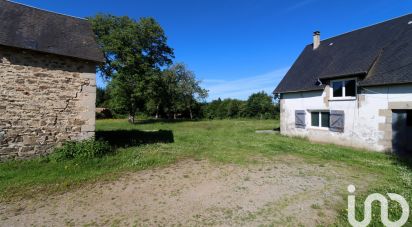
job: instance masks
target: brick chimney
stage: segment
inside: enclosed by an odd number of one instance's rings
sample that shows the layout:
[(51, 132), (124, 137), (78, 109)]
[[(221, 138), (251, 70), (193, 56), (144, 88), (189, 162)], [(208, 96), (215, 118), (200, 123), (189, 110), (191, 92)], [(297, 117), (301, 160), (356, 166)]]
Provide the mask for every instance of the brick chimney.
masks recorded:
[(315, 31), (313, 34), (313, 50), (315, 50), (319, 47), (320, 43), (320, 31)]

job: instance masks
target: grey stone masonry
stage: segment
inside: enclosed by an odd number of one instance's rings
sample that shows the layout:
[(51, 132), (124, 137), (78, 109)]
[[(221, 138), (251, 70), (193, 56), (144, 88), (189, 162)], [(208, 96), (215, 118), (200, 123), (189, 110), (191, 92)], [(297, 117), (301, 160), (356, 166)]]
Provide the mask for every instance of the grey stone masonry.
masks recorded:
[(0, 160), (15, 158), (20, 159), (46, 154), (52, 151), (54, 147), (68, 140), (80, 140), (94, 136), (95, 124), (95, 114), (96, 82), (95, 77), (96, 63), (72, 58), (0, 46)]
[(379, 116), (383, 117), (385, 118), (385, 122), (379, 124), (379, 131), (383, 132), (383, 137), (380, 141), (379, 143), (384, 146), (386, 150), (392, 150), (392, 138), (393, 134), (392, 129), (392, 110), (402, 110), (406, 109), (408, 110), (412, 109), (412, 102), (389, 102), (388, 105), (389, 109), (380, 109), (379, 112)]

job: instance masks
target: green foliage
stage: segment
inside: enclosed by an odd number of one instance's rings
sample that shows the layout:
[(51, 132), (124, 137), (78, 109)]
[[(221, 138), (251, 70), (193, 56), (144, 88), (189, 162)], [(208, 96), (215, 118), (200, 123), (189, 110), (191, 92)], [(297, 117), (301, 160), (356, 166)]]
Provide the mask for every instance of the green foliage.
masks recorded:
[(275, 111), (275, 107), (273, 103), (273, 98), (264, 92), (263, 91), (261, 92), (255, 93), (250, 96), (247, 101), (246, 106), (247, 115), (250, 117), (256, 117), (261, 119), (265, 119), (274, 117)]
[(279, 110), (278, 105), (274, 104), (272, 96), (267, 95), (265, 92), (258, 92), (260, 93), (255, 93), (250, 96), (247, 101), (245, 101), (234, 99), (227, 99), (221, 100), (220, 98), (209, 103), (203, 107), (203, 114), (206, 119), (214, 119), (237, 118), (248, 118), (271, 119), (275, 119), (279, 114)]
[(187, 66), (181, 63), (178, 63), (167, 69), (163, 72), (164, 84), (166, 88), (164, 93), (166, 94), (164, 104), (166, 104), (164, 107), (166, 111), (172, 114), (174, 119), (176, 119), (178, 113), (183, 113), (187, 111), (189, 113), (189, 117), (192, 119), (194, 118), (193, 109), (197, 106), (199, 102), (204, 102), (204, 101), (208, 95), (208, 91), (204, 89), (200, 86), (200, 81), (197, 80), (194, 73), (187, 68)]
[(214, 100), (203, 107), (203, 113), (205, 118), (210, 119), (218, 119), (233, 118), (237, 118), (244, 117), (245, 113), (245, 108), (246, 102), (244, 101), (239, 100), (235, 99), (227, 99), (221, 100), (220, 98), (216, 100)]
[(172, 63), (171, 58), (173, 58), (173, 49), (167, 45), (167, 39), (161, 26), (152, 18), (142, 18), (137, 21), (126, 16), (119, 17), (106, 14), (97, 14), (95, 17), (88, 18), (91, 23), (97, 38), (98, 43), (102, 48), (106, 60), (104, 65), (99, 68), (103, 75), (110, 78), (118, 74), (124, 74), (128, 75), (136, 73), (139, 74), (151, 69), (159, 69), (163, 66), (168, 65)]
[(152, 75), (158, 73), (162, 67), (172, 63), (173, 53), (173, 49), (167, 45), (167, 39), (161, 26), (152, 18), (142, 18), (137, 21), (125, 16), (121, 17), (103, 14), (99, 14), (89, 19), (97, 38), (97, 42), (101, 47), (104, 53), (105, 59), (105, 63), (98, 68), (106, 78), (110, 78), (110, 107), (118, 113), (127, 112), (133, 121), (137, 111), (143, 108), (147, 97), (145, 93)]
[(58, 161), (74, 159), (88, 159), (100, 157), (107, 154), (111, 152), (112, 150), (110, 146), (107, 142), (93, 139), (84, 140), (79, 142), (77, 141), (70, 141), (65, 143), (62, 147), (56, 148), (54, 152), (50, 155), (50, 159), (53, 160)]
[(161, 26), (152, 18), (142, 18), (136, 21), (128, 17), (118, 17), (110, 15), (100, 14), (90, 18), (98, 42), (104, 52), (106, 62), (99, 69), (104, 77), (108, 78), (109, 85), (106, 90), (98, 89), (97, 94), (97, 106), (108, 107), (117, 114), (128, 114), (132, 123), (138, 113), (144, 113), (152, 116), (172, 118), (183, 117), (200, 117), (200, 104), (207, 96), (207, 91), (200, 87), (200, 81), (196, 80), (194, 73), (183, 64), (179, 63), (167, 68), (172, 63), (173, 51), (167, 44), (167, 39)]
[(96, 107), (108, 108), (109, 106), (109, 92), (107, 88), (96, 87)]
[(98, 112), (96, 109), (96, 119), (109, 119), (113, 118), (113, 114), (111, 110), (106, 108), (103, 108), (103, 110)]
[(181, 62), (166, 68), (172, 64), (173, 50), (167, 44), (167, 38), (161, 26), (152, 18), (142, 18), (137, 21), (125, 16), (121, 17), (103, 14), (99, 14), (90, 19), (98, 42), (104, 53), (106, 63), (98, 67), (103, 76), (110, 82), (106, 89), (97, 88), (97, 107), (108, 107), (117, 114), (128, 114), (130, 122), (135, 122), (135, 116), (139, 113), (144, 113), (151, 116), (167, 118), (198, 118), (205, 117), (211, 119), (234, 118), (247, 117), (265, 119), (274, 118), (277, 110), (270, 96), (263, 92), (252, 94), (246, 102), (234, 99), (218, 100), (206, 105), (202, 105), (208, 95), (208, 91), (202, 88), (194, 73)]

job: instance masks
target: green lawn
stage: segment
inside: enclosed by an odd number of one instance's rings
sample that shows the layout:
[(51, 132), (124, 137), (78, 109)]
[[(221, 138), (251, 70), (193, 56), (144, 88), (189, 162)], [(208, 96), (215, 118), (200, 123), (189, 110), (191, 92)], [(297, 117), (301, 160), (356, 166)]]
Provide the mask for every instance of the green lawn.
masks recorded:
[[(330, 162), (341, 163), (351, 168), (376, 174), (379, 178), (369, 191), (382, 193), (391, 192), (398, 193), (406, 197), (412, 206), (412, 196), (411, 192), (412, 180), (412, 172), (408, 165), (400, 163), (392, 157), (381, 153), (371, 152), (324, 144), (316, 144), (300, 138), (291, 138), (273, 134), (256, 134), (254, 130), (263, 129), (271, 129), (278, 126), (278, 122), (274, 120), (228, 120), (165, 122), (142, 122), (133, 126), (124, 120), (98, 120), (97, 125), (97, 131), (134, 130), (170, 130), (173, 135), (174, 143), (158, 143), (118, 149), (114, 154), (86, 161), (65, 161), (56, 163), (45, 158), (41, 158), (29, 161), (11, 161), (0, 164), (0, 189), (1, 201), (24, 197), (28, 197), (41, 193), (50, 193), (63, 191), (99, 180), (113, 180), (125, 171), (134, 171), (169, 164), (186, 158), (199, 159), (206, 159), (216, 162), (243, 164), (251, 163), (285, 154), (302, 157), (309, 162), (321, 163)], [(399, 207), (391, 206), (391, 218), (399, 214)], [(346, 219), (344, 210), (342, 210), (340, 220), (343, 224)]]

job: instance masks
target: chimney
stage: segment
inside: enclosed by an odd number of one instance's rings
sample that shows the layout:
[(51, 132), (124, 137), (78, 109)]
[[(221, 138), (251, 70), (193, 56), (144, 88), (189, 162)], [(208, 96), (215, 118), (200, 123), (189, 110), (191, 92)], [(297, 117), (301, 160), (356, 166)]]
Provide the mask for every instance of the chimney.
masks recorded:
[(320, 33), (319, 31), (315, 31), (313, 34), (313, 50), (315, 50), (319, 47), (320, 43)]

